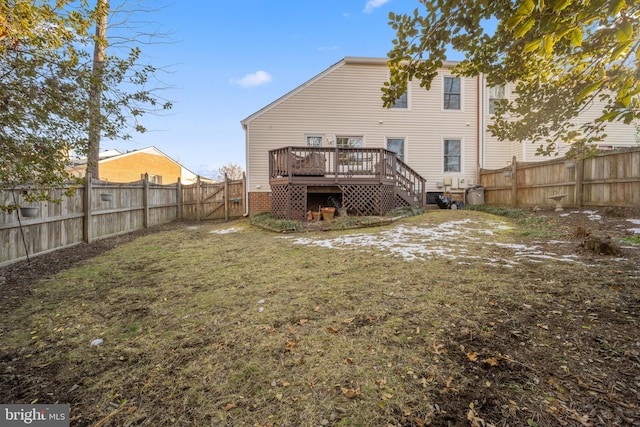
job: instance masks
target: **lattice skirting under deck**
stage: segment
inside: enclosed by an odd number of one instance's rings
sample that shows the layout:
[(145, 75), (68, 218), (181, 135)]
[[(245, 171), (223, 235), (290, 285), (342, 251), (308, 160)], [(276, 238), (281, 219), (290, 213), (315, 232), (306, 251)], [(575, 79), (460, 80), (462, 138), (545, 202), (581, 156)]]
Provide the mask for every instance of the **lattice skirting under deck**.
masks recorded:
[(286, 219), (303, 220), (306, 218), (307, 198), (307, 186), (299, 186), (282, 185), (278, 186), (272, 186), (272, 212), (277, 219)]
[(339, 187), (342, 193), (342, 204), (344, 209), (351, 215), (363, 216), (374, 215), (384, 215), (394, 208), (394, 190), (393, 186), (383, 185), (344, 185)]
[[(393, 186), (385, 185), (339, 185), (339, 190), (342, 194), (342, 206), (349, 215), (364, 216), (384, 215), (395, 208), (409, 205), (402, 198), (396, 195)], [(308, 207), (307, 186), (280, 185), (271, 187), (272, 191), (272, 212), (277, 219), (284, 219), (305, 220)]]

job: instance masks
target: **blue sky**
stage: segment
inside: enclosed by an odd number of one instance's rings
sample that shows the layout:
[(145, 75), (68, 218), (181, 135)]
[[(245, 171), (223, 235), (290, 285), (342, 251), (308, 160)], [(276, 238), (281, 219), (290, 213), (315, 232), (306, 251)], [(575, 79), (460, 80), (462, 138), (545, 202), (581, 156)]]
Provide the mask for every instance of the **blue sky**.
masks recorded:
[(168, 67), (170, 72), (159, 76), (170, 88), (162, 93), (174, 103), (174, 108), (161, 118), (147, 117), (144, 122), (150, 132), (135, 135), (131, 141), (102, 140), (101, 149), (135, 150), (153, 145), (191, 170), (204, 176), (214, 176), (220, 166), (230, 163), (245, 164), (244, 136), (240, 121), (306, 81), (346, 56), (384, 57), (391, 48), (394, 32), (388, 24), (388, 12), (409, 13), (421, 4), (416, 0), (325, 0), (321, 1), (295, 0), (267, 1), (249, 0), (168, 0), (174, 2), (155, 12), (148, 13), (140, 19), (154, 23), (164, 32), (171, 32), (171, 42), (142, 47), (146, 59), (156, 67)]

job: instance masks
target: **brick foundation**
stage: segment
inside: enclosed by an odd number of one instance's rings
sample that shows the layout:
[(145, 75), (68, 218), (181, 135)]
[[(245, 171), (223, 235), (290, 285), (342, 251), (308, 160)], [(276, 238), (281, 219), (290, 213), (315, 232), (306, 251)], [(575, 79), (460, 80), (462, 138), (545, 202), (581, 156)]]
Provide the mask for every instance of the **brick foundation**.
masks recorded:
[(272, 198), (271, 193), (263, 192), (249, 192), (248, 196), (249, 200), (249, 215), (252, 216), (264, 212), (272, 212)]

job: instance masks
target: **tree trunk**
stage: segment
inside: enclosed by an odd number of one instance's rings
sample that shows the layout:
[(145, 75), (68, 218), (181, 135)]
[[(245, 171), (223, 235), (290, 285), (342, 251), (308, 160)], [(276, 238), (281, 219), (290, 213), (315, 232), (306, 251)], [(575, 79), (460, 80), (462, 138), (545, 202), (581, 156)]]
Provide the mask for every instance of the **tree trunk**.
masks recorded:
[(100, 179), (99, 170), (99, 159), (101, 124), (101, 107), (102, 81), (105, 57), (107, 21), (109, 6), (108, 0), (98, 0), (97, 9), (96, 28), (94, 46), (94, 53), (89, 98), (89, 129), (87, 153), (87, 172), (97, 179)]

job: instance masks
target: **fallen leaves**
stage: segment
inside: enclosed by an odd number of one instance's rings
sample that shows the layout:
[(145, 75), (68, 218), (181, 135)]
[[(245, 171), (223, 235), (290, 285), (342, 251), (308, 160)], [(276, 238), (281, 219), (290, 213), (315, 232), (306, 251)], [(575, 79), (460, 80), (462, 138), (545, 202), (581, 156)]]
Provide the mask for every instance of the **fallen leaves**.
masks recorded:
[(354, 389), (350, 388), (346, 388), (342, 387), (341, 390), (343, 395), (350, 399), (360, 397), (361, 393), (360, 387), (358, 385), (358, 387)]
[(474, 403), (469, 403), (469, 410), (467, 414), (467, 420), (469, 420), (471, 424), (471, 427), (495, 427), (495, 425), (486, 421), (480, 417), (478, 415), (474, 407)]
[(448, 352), (445, 347), (445, 345), (434, 340), (430, 345), (428, 350), (437, 355), (443, 354), (445, 354)]
[(297, 344), (297, 342), (292, 340), (293, 341), (288, 341), (286, 345), (286, 350), (291, 351), (292, 351)]
[[(498, 366), (500, 362), (503, 358), (501, 355), (497, 355), (499, 356), (490, 357), (482, 359), (482, 363), (483, 363), (492, 367)], [(469, 352), (465, 354), (469, 361), (473, 362), (477, 362), (479, 359), (479, 355), (475, 352)]]
[(499, 364), (498, 358), (494, 357), (492, 358), (488, 358), (483, 360), (483, 364), (484, 363), (490, 366), (498, 366)]

